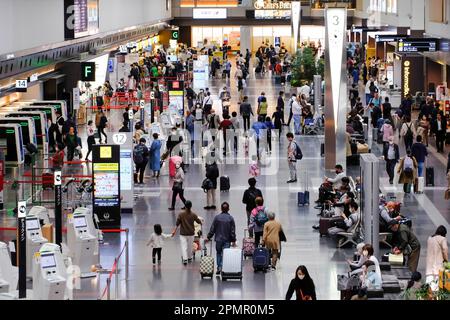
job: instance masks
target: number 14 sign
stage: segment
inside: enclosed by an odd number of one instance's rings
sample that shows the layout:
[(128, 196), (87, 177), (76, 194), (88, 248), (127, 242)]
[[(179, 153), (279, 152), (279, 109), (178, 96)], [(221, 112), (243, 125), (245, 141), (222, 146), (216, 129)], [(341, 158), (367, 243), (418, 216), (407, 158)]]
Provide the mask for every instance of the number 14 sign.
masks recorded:
[(27, 80), (16, 80), (16, 91), (19, 92), (26, 92), (27, 90)]

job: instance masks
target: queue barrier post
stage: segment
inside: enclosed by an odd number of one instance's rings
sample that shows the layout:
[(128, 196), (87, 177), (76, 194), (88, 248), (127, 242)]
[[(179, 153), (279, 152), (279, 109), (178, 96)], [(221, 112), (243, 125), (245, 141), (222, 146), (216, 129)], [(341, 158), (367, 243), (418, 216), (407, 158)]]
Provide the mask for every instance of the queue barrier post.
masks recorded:
[(107, 300), (110, 300), (110, 290), (111, 280), (109, 276), (106, 280), (107, 282)]
[(118, 300), (119, 296), (119, 280), (118, 265), (118, 261), (120, 261), (116, 258), (114, 259), (115, 271), (115, 299)]
[(130, 229), (126, 228), (126, 232), (125, 249), (125, 279), (128, 280), (129, 272), (129, 230)]

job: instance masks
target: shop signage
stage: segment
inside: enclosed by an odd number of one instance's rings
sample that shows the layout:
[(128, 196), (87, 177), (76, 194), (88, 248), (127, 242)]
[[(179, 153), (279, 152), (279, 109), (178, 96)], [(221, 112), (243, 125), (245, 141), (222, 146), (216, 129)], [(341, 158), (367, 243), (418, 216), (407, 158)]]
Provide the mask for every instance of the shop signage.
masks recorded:
[(254, 8), (257, 10), (291, 10), (291, 2), (285, 1), (276, 1), (278, 2), (263, 0), (255, 0), (254, 3)]
[(30, 80), (28, 81), (33, 82), (38, 80), (38, 76), (40, 76), (36, 73), (35, 73), (30, 76)]
[(172, 39), (177, 40), (179, 39), (179, 31), (177, 30), (172, 30), (172, 31), (171, 35)]
[(193, 11), (193, 19), (226, 19), (227, 17), (227, 9), (225, 8), (194, 8)]
[(405, 35), (375, 35), (375, 41), (378, 42), (395, 42), (401, 39), (405, 39), (409, 36)]
[(409, 60), (405, 60), (403, 63), (403, 95), (406, 96), (409, 94), (410, 94), (410, 62)]
[(80, 92), (79, 88), (73, 88), (73, 109), (75, 110), (79, 110), (80, 106)]

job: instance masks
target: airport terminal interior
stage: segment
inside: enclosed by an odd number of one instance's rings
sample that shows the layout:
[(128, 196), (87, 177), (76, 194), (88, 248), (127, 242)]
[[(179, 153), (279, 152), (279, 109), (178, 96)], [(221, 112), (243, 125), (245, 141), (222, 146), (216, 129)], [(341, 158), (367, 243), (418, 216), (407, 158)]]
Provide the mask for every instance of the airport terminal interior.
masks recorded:
[(343, 0), (339, 1), (241, 0), (4, 0), (0, 2), (2, 32), (0, 42), (0, 300), (450, 300), (450, 268), (446, 235), (450, 221), (450, 26), (450, 0)]

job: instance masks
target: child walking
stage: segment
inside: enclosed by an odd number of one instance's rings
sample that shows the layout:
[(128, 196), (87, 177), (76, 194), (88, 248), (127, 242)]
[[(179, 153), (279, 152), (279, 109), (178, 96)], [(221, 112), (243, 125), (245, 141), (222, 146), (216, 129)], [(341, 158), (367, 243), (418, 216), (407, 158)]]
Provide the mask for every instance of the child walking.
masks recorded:
[(162, 233), (162, 228), (160, 224), (155, 224), (154, 227), (154, 231), (151, 235), (147, 245), (152, 247), (152, 261), (154, 265), (156, 262), (156, 254), (158, 257), (158, 264), (161, 264), (161, 252), (164, 245), (164, 238), (169, 238), (173, 236), (170, 234), (166, 234)]

